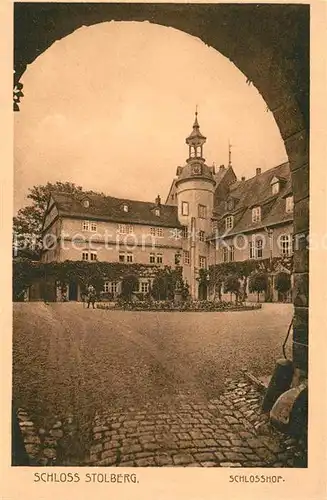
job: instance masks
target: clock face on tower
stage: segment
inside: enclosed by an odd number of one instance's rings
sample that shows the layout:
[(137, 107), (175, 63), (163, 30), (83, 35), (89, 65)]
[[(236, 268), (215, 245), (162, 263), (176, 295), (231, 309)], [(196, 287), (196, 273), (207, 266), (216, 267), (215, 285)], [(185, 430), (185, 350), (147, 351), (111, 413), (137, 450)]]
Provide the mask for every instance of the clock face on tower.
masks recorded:
[(195, 175), (201, 175), (202, 171), (202, 168), (200, 164), (196, 164), (192, 166), (192, 174)]

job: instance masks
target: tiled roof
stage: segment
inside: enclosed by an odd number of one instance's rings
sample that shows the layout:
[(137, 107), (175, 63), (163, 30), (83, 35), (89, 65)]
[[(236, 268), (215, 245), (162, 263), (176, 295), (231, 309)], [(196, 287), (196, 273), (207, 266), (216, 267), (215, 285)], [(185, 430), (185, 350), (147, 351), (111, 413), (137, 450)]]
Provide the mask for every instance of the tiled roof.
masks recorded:
[[(234, 226), (229, 232), (230, 235), (284, 222), (293, 221), (293, 214), (285, 211), (285, 197), (292, 194), (291, 176), (288, 162), (287, 162), (255, 176), (245, 181), (239, 181), (230, 185), (229, 195), (225, 200), (221, 200), (215, 208), (215, 212), (220, 220), (219, 225), (220, 232), (224, 233), (224, 219), (226, 215), (230, 214), (234, 216)], [(261, 221), (257, 223), (252, 223), (252, 208), (256, 206), (261, 206)], [(278, 177), (281, 181), (280, 190), (278, 194), (272, 195), (271, 181), (273, 177)], [(230, 199), (234, 199), (234, 207), (231, 211), (226, 210), (226, 201)]]
[[(86, 218), (84, 219), (111, 221), (125, 223), (136, 223), (156, 226), (175, 227), (181, 227), (178, 218), (178, 214), (177, 207), (168, 205), (160, 204), (160, 216), (155, 215), (155, 211), (158, 207), (155, 203), (116, 198), (108, 196), (92, 194), (92, 195), (85, 194), (81, 196), (63, 193), (53, 193), (52, 197), (58, 209), (59, 215), (67, 217)], [(89, 200), (89, 207), (86, 208), (83, 203), (85, 199)], [(128, 212), (124, 212), (123, 205), (128, 205)]]
[(225, 168), (218, 168), (214, 175), (214, 179), (216, 182), (217, 187), (218, 185), (227, 172), (228, 169), (224, 167)]

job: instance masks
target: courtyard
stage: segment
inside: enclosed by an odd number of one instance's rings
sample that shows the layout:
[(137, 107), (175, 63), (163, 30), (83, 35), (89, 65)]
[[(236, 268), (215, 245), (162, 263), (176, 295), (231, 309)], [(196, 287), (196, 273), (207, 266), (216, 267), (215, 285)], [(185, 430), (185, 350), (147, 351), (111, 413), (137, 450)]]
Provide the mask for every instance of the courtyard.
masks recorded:
[[(207, 413), (206, 418), (201, 414), (208, 433), (231, 432), (227, 425), (235, 423), (235, 442), (242, 440), (241, 432), (249, 432), (244, 422), (236, 421), (225, 403), (234, 395), (234, 399), (227, 406), (232, 406), (239, 403), (247, 405), (246, 394), (255, 410), (246, 406), (247, 417), (257, 423), (261, 399), (243, 380), (243, 370), (247, 370), (258, 377), (271, 374), (276, 360), (281, 354), (281, 349), (292, 315), (292, 306), (287, 304), (264, 304), (260, 311), (201, 313), (115, 311), (84, 309), (82, 303), (15, 303), (14, 308), (13, 370), (13, 395), (16, 406), (24, 409), (37, 428), (48, 428), (57, 423), (57, 431), (64, 419), (74, 423), (80, 445), (79, 455), (87, 453), (96, 466), (97, 456), (92, 450), (102, 448), (95, 442), (105, 436), (116, 444), (122, 422), (131, 422), (125, 448), (133, 447), (133, 437), (139, 439), (133, 428), (138, 419), (147, 421), (146, 412), (153, 412), (145, 437), (150, 439), (147, 432), (158, 415), (165, 415), (169, 422), (162, 422), (162, 426), (174, 424), (177, 435), (183, 433), (183, 425), (196, 432), (192, 419), (199, 420), (194, 414), (199, 411)], [(179, 430), (171, 412), (180, 412), (182, 407), (187, 414)], [(217, 411), (228, 421), (220, 421)], [(147, 447), (155, 449), (153, 442)], [(255, 463), (263, 460), (257, 457)], [(112, 458), (111, 465), (117, 461)]]

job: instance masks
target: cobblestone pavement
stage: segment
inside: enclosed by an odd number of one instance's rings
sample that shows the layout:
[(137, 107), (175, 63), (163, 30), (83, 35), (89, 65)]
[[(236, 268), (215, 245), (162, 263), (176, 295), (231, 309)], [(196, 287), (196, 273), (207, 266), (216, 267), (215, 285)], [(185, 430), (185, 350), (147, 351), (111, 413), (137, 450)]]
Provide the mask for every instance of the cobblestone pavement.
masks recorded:
[(307, 456), (305, 443), (280, 433), (270, 426), (268, 416), (261, 411), (262, 393), (244, 377), (237, 381), (227, 380), (224, 393), (217, 399), (195, 401), (189, 396), (181, 396), (179, 404), (169, 407), (160, 404), (154, 405), (147, 404), (142, 408), (113, 408), (101, 413), (96, 413), (88, 433), (92, 436), (89, 451), (86, 455), (80, 444), (80, 433), (76, 420), (70, 415), (59, 420), (54, 418), (50, 429), (41, 428), (37, 430), (24, 409), (19, 409), (18, 417), (31, 465), (47, 466), (62, 465), (140, 467), (155, 466), (240, 467), (306, 467)]
[(261, 410), (262, 395), (245, 377), (236, 382), (228, 379), (225, 392), (217, 399), (193, 402), (191, 398), (181, 398), (179, 406), (171, 408), (149, 405), (140, 410), (132, 407), (125, 410), (118, 408), (96, 415), (93, 422), (92, 439), (89, 456), (86, 462), (88, 465), (101, 466), (143, 467), (152, 466), (251, 467), (306, 467), (306, 452), (304, 443), (279, 433), (269, 425), (268, 418)]

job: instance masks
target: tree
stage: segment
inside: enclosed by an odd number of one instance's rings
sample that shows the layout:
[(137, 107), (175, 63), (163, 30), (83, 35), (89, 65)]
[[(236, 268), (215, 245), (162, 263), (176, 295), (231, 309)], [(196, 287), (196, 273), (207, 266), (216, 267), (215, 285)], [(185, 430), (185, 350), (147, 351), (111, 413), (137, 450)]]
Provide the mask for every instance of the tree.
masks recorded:
[(167, 265), (164, 269), (158, 269), (158, 270), (154, 278), (152, 287), (151, 292), (153, 297), (157, 300), (165, 300), (174, 298), (174, 293), (176, 281), (176, 273)]
[(34, 186), (30, 188), (27, 197), (31, 202), (31, 204), (19, 210), (17, 214), (13, 219), (13, 235), (14, 257), (26, 257), (37, 261), (40, 257), (42, 247), (41, 234), (42, 224), (51, 192), (58, 192), (72, 194), (79, 194), (83, 193), (90, 194), (94, 194), (94, 191), (83, 191), (82, 187), (69, 182), (58, 182), (54, 183), (47, 182), (47, 184)]
[(260, 293), (267, 291), (268, 287), (268, 276), (266, 272), (260, 271), (258, 271), (249, 276), (249, 289), (251, 293), (256, 292), (257, 294), (257, 300), (259, 303), (260, 297)]
[(285, 272), (281, 272), (276, 275), (275, 280), (275, 288), (278, 292), (282, 294), (285, 300), (286, 293), (291, 289), (291, 278), (289, 274)]
[(130, 274), (125, 276), (122, 281), (121, 287), (121, 295), (123, 299), (130, 301), (132, 300), (132, 295), (137, 289), (138, 291), (138, 285), (139, 281), (137, 276), (135, 275)]
[(234, 276), (233, 274), (226, 277), (224, 283), (224, 292), (227, 293), (229, 292), (231, 295), (231, 301), (232, 299), (232, 294), (234, 293), (236, 297), (236, 302), (237, 302), (239, 294), (240, 286), (239, 278), (235, 275)]
[(187, 299), (189, 295), (189, 288), (188, 284), (183, 281), (182, 274), (182, 268), (177, 266), (174, 270), (170, 266), (166, 266), (163, 268), (157, 268), (156, 272), (151, 289), (151, 293), (152, 297), (156, 300), (174, 300), (176, 287), (178, 287), (178, 289), (181, 294), (183, 300)]

